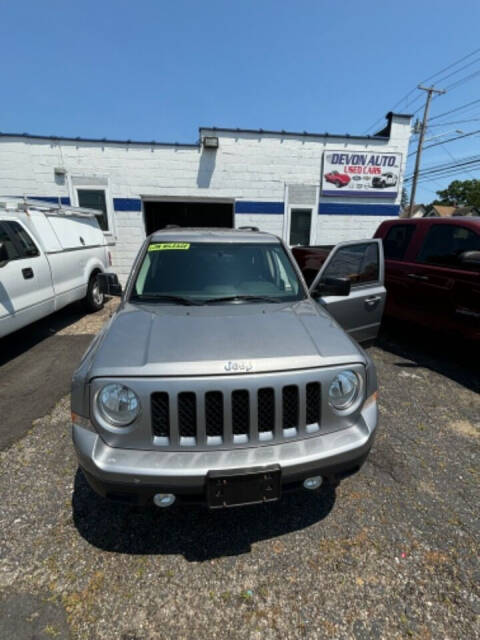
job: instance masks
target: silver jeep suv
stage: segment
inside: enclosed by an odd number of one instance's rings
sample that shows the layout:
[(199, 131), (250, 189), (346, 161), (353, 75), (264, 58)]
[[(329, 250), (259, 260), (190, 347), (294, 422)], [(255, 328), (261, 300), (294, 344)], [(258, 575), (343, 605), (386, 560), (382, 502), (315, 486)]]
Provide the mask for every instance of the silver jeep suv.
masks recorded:
[(379, 239), (342, 243), (331, 250), (309, 290), (289, 249), (275, 236), (255, 230), (177, 229), (161, 230), (146, 239), (135, 261), (123, 294), (115, 274), (101, 274), (100, 285), (105, 294), (123, 296), (117, 311), (90, 345), (73, 377), (71, 399), (74, 443), (80, 466), (90, 485), (101, 495), (114, 499), (168, 506), (176, 502), (205, 502), (212, 508), (277, 500), (283, 491), (296, 488), (316, 489), (323, 483), (334, 483), (359, 469), (372, 446), (377, 423), (377, 384), (374, 364), (356, 341), (375, 338), (381, 318), (385, 297), (382, 248)]

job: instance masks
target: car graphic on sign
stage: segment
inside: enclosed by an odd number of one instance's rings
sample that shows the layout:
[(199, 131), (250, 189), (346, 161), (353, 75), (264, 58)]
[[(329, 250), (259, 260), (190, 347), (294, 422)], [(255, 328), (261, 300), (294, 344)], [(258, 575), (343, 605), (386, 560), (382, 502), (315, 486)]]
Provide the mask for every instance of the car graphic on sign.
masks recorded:
[(394, 186), (397, 184), (397, 178), (394, 174), (390, 172), (385, 172), (381, 176), (377, 176), (373, 177), (372, 182), (372, 187), (377, 188), (384, 188)]
[(325, 181), (335, 184), (336, 187), (339, 188), (343, 187), (349, 184), (350, 180), (349, 176), (345, 174), (342, 174), (335, 170), (325, 174)]

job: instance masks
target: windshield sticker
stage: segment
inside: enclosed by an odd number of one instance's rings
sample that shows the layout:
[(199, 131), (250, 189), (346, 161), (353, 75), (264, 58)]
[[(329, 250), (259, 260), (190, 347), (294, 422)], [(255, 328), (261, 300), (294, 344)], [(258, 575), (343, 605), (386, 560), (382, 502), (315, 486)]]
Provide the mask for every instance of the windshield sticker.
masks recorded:
[(148, 252), (154, 251), (169, 250), (189, 250), (190, 246), (190, 243), (168, 242), (170, 243), (156, 243), (150, 244), (148, 248)]

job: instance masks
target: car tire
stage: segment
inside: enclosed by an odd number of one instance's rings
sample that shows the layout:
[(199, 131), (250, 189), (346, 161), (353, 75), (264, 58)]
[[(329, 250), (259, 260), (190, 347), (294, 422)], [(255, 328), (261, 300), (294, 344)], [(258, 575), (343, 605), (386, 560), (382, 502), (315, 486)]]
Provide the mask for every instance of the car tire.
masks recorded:
[(342, 185), (343, 184), (339, 181), (335, 181), (335, 184), (337, 188), (340, 188)]
[(84, 299), (84, 306), (88, 312), (94, 312), (98, 311), (103, 308), (104, 304), (104, 294), (100, 292), (97, 277), (97, 273), (93, 273), (90, 277), (87, 289), (87, 293)]

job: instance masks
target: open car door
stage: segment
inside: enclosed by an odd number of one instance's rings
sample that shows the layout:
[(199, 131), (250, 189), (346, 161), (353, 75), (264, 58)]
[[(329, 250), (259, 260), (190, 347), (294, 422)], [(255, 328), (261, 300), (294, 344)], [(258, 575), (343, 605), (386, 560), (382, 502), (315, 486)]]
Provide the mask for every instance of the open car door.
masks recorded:
[[(317, 302), (327, 308), (329, 312), (348, 333), (359, 342), (369, 341), (376, 337), (381, 323), (386, 296), (386, 291), (384, 285), (384, 260), (382, 243), (380, 239), (367, 239), (369, 240), (342, 242), (334, 247), (310, 286), (310, 294)], [(322, 284), (331, 278), (341, 278), (350, 280), (350, 295), (322, 295)]]

